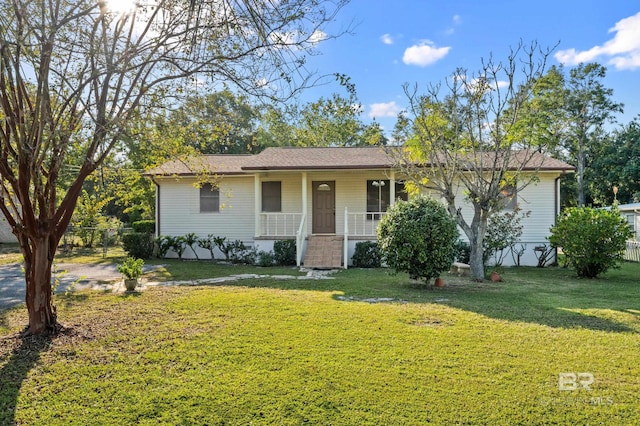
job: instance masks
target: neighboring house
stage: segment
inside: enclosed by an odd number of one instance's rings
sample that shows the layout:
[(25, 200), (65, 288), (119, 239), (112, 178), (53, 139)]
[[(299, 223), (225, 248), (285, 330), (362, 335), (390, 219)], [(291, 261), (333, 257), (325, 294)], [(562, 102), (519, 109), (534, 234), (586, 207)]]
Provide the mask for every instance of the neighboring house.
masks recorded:
[[(627, 221), (630, 227), (634, 234), (634, 239), (640, 242), (640, 203), (632, 203), (630, 204), (624, 204), (618, 205), (618, 209), (620, 213)], [(609, 207), (604, 208), (608, 210), (611, 209), (610, 205)]]
[(0, 214), (0, 243), (16, 243), (17, 239), (13, 233), (11, 227), (4, 216), (4, 215)]
[[(402, 178), (395, 169), (393, 159), (380, 147), (359, 147), (351, 148), (325, 147), (321, 148), (268, 148), (256, 155), (211, 155), (199, 157), (197, 166), (180, 161), (171, 161), (146, 173), (155, 181), (157, 191), (156, 208), (157, 234), (178, 236), (193, 232), (200, 236), (223, 236), (232, 241), (239, 240), (260, 250), (271, 250), (275, 240), (296, 239), (299, 264), (316, 267), (347, 267), (358, 241), (376, 240), (376, 228), (387, 207), (399, 199), (407, 199)], [(538, 172), (539, 180), (515, 195), (521, 209), (532, 213), (522, 221), (524, 230), (521, 240), (526, 249), (521, 264), (537, 264), (534, 247), (547, 243), (547, 237), (559, 211), (559, 177), (574, 168), (561, 161), (540, 156), (543, 165)], [(203, 171), (216, 175), (216, 184), (198, 184)], [(470, 217), (472, 211), (467, 204), (462, 213)], [(204, 249), (201, 257), (207, 257)]]

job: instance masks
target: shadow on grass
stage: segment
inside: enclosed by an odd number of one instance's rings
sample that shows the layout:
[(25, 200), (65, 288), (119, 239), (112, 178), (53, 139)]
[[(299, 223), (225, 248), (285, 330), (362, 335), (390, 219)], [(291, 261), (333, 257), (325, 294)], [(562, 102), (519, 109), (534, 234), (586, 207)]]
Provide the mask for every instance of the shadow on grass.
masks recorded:
[[(610, 310), (637, 315), (639, 307), (633, 302), (640, 299), (640, 287), (635, 279), (627, 279), (623, 270), (619, 276), (614, 275), (598, 280), (584, 280), (573, 278), (570, 271), (560, 268), (518, 268), (504, 272), (505, 281), (497, 283), (488, 282), (476, 283), (467, 278), (445, 276), (446, 287), (441, 289), (412, 283), (405, 274), (392, 275), (383, 270), (348, 269), (331, 274), (333, 279), (317, 280), (267, 278), (238, 280), (213, 285), (335, 292), (334, 299), (347, 302), (354, 301), (394, 302), (427, 303), (436, 303), (479, 314), (494, 319), (537, 324), (555, 328), (584, 329), (613, 332), (637, 332), (626, 323), (594, 314), (593, 310)], [(640, 265), (635, 265), (636, 270), (640, 275)]]
[(48, 350), (51, 344), (51, 337), (41, 336), (30, 336), (26, 337), (12, 336), (1, 341), (5, 348), (0, 353), (0, 424), (6, 425), (14, 424), (14, 420), (16, 411), (18, 398), (21, 387), (29, 372), (35, 365), (39, 359), (42, 352)]

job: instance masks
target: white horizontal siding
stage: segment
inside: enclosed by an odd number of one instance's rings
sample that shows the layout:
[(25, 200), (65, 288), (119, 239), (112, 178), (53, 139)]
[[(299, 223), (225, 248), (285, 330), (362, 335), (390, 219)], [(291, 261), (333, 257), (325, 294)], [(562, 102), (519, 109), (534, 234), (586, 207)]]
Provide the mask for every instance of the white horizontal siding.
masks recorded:
[(201, 213), (199, 206), (199, 188), (195, 187), (193, 179), (159, 179), (160, 190), (159, 211), (160, 213), (158, 234), (178, 236), (193, 232), (200, 236), (211, 234), (215, 236), (224, 236), (231, 240), (239, 240), (250, 243), (254, 237), (254, 178), (250, 176), (234, 177), (222, 177), (219, 183), (220, 199), (221, 208), (219, 212)]

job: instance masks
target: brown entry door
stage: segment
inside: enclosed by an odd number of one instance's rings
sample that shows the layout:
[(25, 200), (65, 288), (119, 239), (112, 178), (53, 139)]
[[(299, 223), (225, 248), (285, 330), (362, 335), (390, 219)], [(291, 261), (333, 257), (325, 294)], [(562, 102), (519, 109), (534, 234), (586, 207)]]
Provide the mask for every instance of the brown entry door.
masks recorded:
[(312, 233), (317, 234), (335, 234), (335, 181), (312, 181), (313, 188), (312, 192), (313, 198), (313, 208)]

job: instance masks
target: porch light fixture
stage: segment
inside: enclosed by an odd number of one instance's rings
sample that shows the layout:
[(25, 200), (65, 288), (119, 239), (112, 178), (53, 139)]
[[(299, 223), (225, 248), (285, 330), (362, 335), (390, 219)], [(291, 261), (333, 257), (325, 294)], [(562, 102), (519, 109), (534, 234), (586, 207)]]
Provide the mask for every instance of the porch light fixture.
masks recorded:
[(317, 189), (319, 191), (330, 191), (331, 189), (330, 185), (326, 184), (327, 183), (323, 183), (319, 185)]

